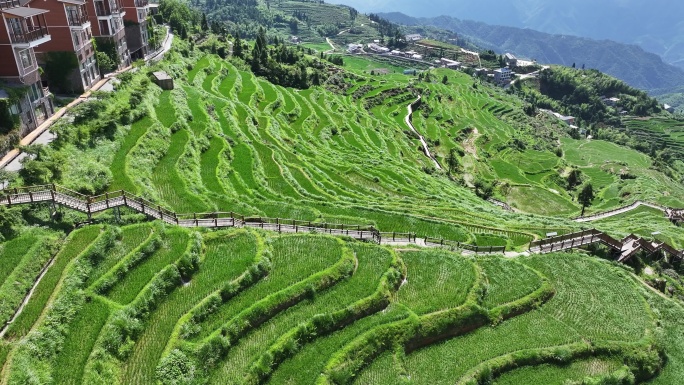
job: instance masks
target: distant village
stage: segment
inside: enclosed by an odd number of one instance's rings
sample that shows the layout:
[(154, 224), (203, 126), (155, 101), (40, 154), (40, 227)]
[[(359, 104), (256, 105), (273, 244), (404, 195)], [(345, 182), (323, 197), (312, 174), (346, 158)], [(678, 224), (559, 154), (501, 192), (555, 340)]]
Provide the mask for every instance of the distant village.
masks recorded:
[[(498, 85), (504, 87), (510, 86), (516, 74), (514, 71), (517, 68), (529, 68), (537, 66), (536, 61), (530, 60), (523, 60), (516, 58), (512, 53), (507, 53), (504, 57), (506, 66), (494, 69), (483, 68), (479, 53), (460, 48), (458, 53), (459, 57), (463, 57), (463, 61), (459, 61), (442, 57), (437, 59), (427, 61), (425, 55), (413, 49), (404, 51), (391, 49), (382, 45), (380, 39), (366, 44), (347, 44), (347, 54), (363, 54), (382, 55), (407, 61), (411, 61), (434, 68), (447, 68), (455, 70), (462, 70), (466, 68), (470, 68), (474, 76), (484, 76), (489, 78)], [(412, 46), (421, 46), (419, 43), (425, 38), (419, 34), (410, 34), (405, 36), (405, 41)], [(421, 72), (414, 69), (409, 69), (403, 72), (409, 76)], [(530, 75), (529, 72), (525, 76), (536, 76), (536, 72)]]

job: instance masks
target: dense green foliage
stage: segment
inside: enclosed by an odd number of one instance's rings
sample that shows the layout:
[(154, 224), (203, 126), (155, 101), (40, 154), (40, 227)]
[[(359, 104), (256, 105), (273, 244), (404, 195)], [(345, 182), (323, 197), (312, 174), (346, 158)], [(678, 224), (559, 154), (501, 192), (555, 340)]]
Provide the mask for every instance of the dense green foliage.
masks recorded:
[[(56, 183), (86, 194), (125, 189), (188, 218), (207, 212), (232, 212), (233, 217), (256, 223), (256, 217), (271, 217), (281, 224), (293, 219), (346, 226), (360, 224), (381, 229), (384, 242), (397, 238), (396, 247), (311, 233), (289, 234), (255, 229), (193, 230), (157, 222), (124, 208), (92, 216), (96, 224), (74, 231), (61, 243), (60, 231), (26, 227), (31, 223), (63, 230), (87, 219), (86, 215), (43, 205), (2, 208), (0, 219), (6, 241), (0, 244), (0, 298), (0, 316), (11, 318), (49, 257), (56, 256), (0, 342), (1, 380), (7, 383), (168, 384), (346, 384), (353, 383), (506, 384), (528, 375), (539, 384), (549, 378), (596, 383), (677, 379), (684, 357), (676, 336), (681, 333), (676, 302), (684, 293), (678, 262), (636, 255), (633, 270), (596, 259), (615, 257), (599, 246), (587, 253), (521, 255), (531, 241), (552, 232), (565, 233), (588, 226), (570, 220), (592, 202), (591, 211), (600, 211), (641, 199), (682, 207), (684, 198), (676, 173), (655, 168), (666, 156), (664, 148), (647, 154), (606, 140), (582, 139), (568, 126), (545, 114), (535, 114), (517, 95), (458, 71), (437, 68), (415, 75), (403, 75), (404, 66), (361, 57), (338, 57), (284, 45), (278, 27), (255, 31), (255, 43), (215, 32), (216, 20), (173, 1), (162, 6), (178, 34), (166, 60), (120, 75), (115, 93), (96, 94), (52, 128), (59, 137), (49, 146), (30, 146), (21, 173), (9, 177), (13, 184)], [(682, 231), (655, 209), (643, 208), (592, 223), (618, 238), (632, 232), (682, 247)], [(662, 115), (623, 121), (636, 132), (680, 143), (680, 135)], [(284, 1), (255, 5), (260, 12), (297, 5), (290, 13), (299, 25), (323, 16), (324, 4)], [(609, 78), (591, 75), (586, 92), (618, 95), (637, 104), (648, 98)], [(573, 88), (567, 99), (549, 91), (549, 101), (573, 108), (582, 100), (577, 72), (546, 80), (551, 89)], [(479, 246), (507, 246), (507, 256), (471, 256), (456, 241)], [(174, 91), (163, 91), (148, 80), (155, 70), (164, 70), (174, 78)], [(420, 247), (428, 238), (452, 240), (453, 251)], [(355, 23), (366, 17), (341, 6), (333, 8)], [(324, 62), (317, 86), (308, 64)], [(417, 244), (406, 245), (404, 233), (418, 233)], [(243, 49), (238, 57), (228, 54), (231, 41)], [(639, 279), (645, 279), (662, 292), (649, 291)], [(279, 76), (292, 69), (303, 71), (291, 78)], [(599, 136), (609, 132), (595, 124)], [(490, 51), (485, 60), (500, 60)]]

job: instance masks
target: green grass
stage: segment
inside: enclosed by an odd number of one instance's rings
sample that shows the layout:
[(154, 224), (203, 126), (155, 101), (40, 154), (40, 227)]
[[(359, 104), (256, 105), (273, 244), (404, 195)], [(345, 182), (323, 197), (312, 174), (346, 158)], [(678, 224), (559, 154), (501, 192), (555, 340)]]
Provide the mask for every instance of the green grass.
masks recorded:
[(624, 365), (619, 360), (603, 359), (589, 359), (575, 362), (562, 366), (557, 366), (548, 364), (532, 367), (525, 367), (506, 373), (494, 381), (493, 385), (511, 385), (526, 384), (533, 385), (537, 384), (542, 385), (562, 385), (567, 384), (567, 381), (578, 381), (582, 380), (586, 377), (596, 377), (609, 374), (621, 368)]
[[(202, 327), (193, 340), (197, 341), (213, 333), (243, 310), (270, 294), (284, 289), (310, 276), (331, 266), (341, 258), (342, 254), (341, 246), (335, 239), (323, 237), (309, 236), (285, 236), (274, 239), (271, 244), (272, 250), (272, 270), (268, 277), (241, 293), (226, 304), (222, 305), (219, 309), (198, 326)], [(309, 255), (305, 264), (300, 264), (302, 255)]]
[(420, 315), (458, 307), (463, 303), (475, 280), (475, 270), (473, 264), (466, 259), (457, 257), (451, 253), (432, 251), (408, 252), (402, 252), (401, 256), (407, 267), (406, 283), (402, 286), (397, 295), (397, 301), (406, 306), (414, 312)]
[(514, 261), (498, 257), (492, 257), (478, 261), (482, 268), (486, 276), (487, 282), (487, 290), (483, 302), (483, 306), (493, 308), (519, 299), (531, 293), (541, 286), (541, 277), (533, 271), (521, 264)]
[[(644, 335), (644, 331), (652, 326), (646, 303), (636, 289), (633, 282), (618, 269), (587, 257), (560, 254), (529, 257), (521, 261), (532, 266), (550, 279), (556, 291), (555, 296), (540, 309), (519, 316), (495, 326), (481, 328), (466, 335), (442, 342), (414, 352), (406, 357), (403, 366), (414, 383), (452, 384), (470, 369), (482, 362), (517, 350), (557, 346), (586, 339), (597, 341), (636, 341)], [(375, 362), (360, 376), (359, 383), (389, 384), (397, 379), (396, 368), (392, 363), (392, 356), (386, 356)], [(489, 290), (509, 290), (505, 285), (491, 286)], [(505, 295), (493, 293), (487, 294), (496, 296)]]
[(358, 259), (358, 265), (357, 269), (352, 277), (323, 292), (317, 293), (313, 299), (303, 302), (284, 311), (261, 326), (239, 341), (237, 345), (231, 348), (227, 358), (220, 369), (214, 374), (212, 383), (223, 384), (238, 384), (245, 374), (250, 364), (283, 334), (289, 330), (308, 320), (315, 315), (331, 313), (345, 308), (355, 302), (373, 294), (377, 288), (381, 277), (389, 267), (391, 260), (391, 255), (388, 251), (381, 248), (362, 245), (352, 247)]
[(169, 230), (165, 235), (162, 247), (153, 254), (141, 262), (125, 275), (124, 278), (117, 282), (107, 294), (110, 299), (120, 304), (125, 305), (132, 301), (157, 273), (166, 266), (175, 262), (182, 256), (186, 248), (189, 238), (187, 232), (178, 228)]
[(93, 348), (97, 338), (102, 328), (108, 319), (110, 312), (109, 306), (98, 297), (94, 297), (89, 301), (85, 303), (74, 320), (69, 325), (69, 330), (62, 349), (57, 356), (54, 374), (54, 380), (56, 384), (81, 384), (85, 366), (89, 356)]
[(9, 327), (5, 338), (12, 340), (25, 336), (31, 329), (42, 313), (51, 296), (54, 294), (54, 290), (62, 276), (63, 272), (67, 265), (93, 242), (100, 232), (99, 226), (90, 226), (83, 229), (77, 230), (70, 235), (65, 244), (55, 258), (53, 263), (41, 280), (30, 299), (20, 314)]
[(112, 182), (109, 188), (114, 191), (119, 190), (125, 190), (133, 193), (137, 193), (139, 189), (127, 172), (127, 167), (128, 155), (138, 142), (145, 134), (148, 128), (153, 123), (152, 119), (148, 117), (143, 118), (132, 125), (130, 130), (122, 142), (114, 157), (110, 168), (112, 172)]
[(146, 224), (134, 225), (123, 228), (121, 240), (115, 246), (106, 256), (103, 260), (97, 261), (93, 270), (89, 275), (85, 285), (90, 286), (99, 278), (113, 267), (124, 257), (141, 244), (151, 234), (152, 228)]
[(12, 273), (19, 264), (20, 264), (24, 257), (35, 244), (39, 240), (40, 234), (36, 233), (28, 233), (20, 237), (4, 243), (0, 244), (0, 283), (3, 283)]
[(148, 384), (155, 383), (155, 370), (157, 365), (177, 323), (181, 317), (205, 297), (222, 287), (226, 283), (236, 278), (248, 268), (254, 261), (256, 250), (256, 238), (254, 234), (242, 231), (236, 232), (224, 232), (208, 241), (206, 245), (206, 253), (198, 271), (188, 284), (173, 291), (158, 307), (150, 316), (145, 329), (141, 335), (123, 369), (123, 376), (129, 383)]

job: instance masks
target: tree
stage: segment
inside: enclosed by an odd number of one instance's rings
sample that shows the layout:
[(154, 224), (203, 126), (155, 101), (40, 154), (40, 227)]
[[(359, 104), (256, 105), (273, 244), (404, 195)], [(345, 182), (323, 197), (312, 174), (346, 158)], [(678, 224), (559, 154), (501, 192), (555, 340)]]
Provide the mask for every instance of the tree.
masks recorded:
[(448, 78), (447, 75), (444, 75), (443, 80), (442, 78), (442, 82), (445, 86), (448, 82)]
[(569, 172), (567, 179), (567, 184), (568, 190), (570, 190), (574, 189), (577, 185), (581, 183), (581, 173), (578, 169), (574, 168)]
[(578, 200), (582, 205), (582, 209), (581, 216), (584, 216), (585, 208), (591, 205), (594, 198), (593, 186), (589, 183), (584, 186), (584, 187), (578, 196)]
[(209, 26), (206, 15), (205, 13), (202, 14), (201, 27), (202, 31), (207, 32), (209, 31)]
[(452, 148), (447, 159), (448, 170), (449, 174), (460, 172), (461, 166), (459, 159), (459, 155), (458, 150), (457, 148)]
[(240, 37), (240, 33), (236, 31), (236, 36), (235, 38), (233, 50), (233, 54), (235, 57), (242, 58), (243, 56), (243, 50), (242, 41)]

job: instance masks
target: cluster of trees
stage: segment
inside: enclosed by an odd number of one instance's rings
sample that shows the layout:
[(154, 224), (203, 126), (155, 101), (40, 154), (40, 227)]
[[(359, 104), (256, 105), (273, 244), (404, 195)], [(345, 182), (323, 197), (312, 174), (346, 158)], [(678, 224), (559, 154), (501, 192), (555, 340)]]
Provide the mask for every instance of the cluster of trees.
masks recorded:
[(159, 12), (163, 19), (168, 22), (173, 32), (179, 35), (181, 38), (185, 39), (191, 34), (195, 32), (197, 28), (201, 27), (203, 17), (199, 11), (190, 8), (186, 3), (179, 0), (165, 0), (160, 3)]
[[(292, 87), (302, 89), (321, 84), (321, 79), (328, 75), (325, 71), (326, 66), (318, 60), (306, 55), (302, 47), (290, 47), (277, 37), (273, 39), (273, 46), (269, 46), (265, 29), (261, 27), (250, 54), (243, 52), (244, 48), (240, 40), (236, 40), (235, 46), (241, 46), (240, 52), (234, 50), (234, 57), (244, 57), (254, 74), (267, 78), (270, 82), (286, 87)], [(336, 59), (330, 57), (331, 61)]]
[(643, 116), (660, 112), (659, 103), (642, 91), (633, 88), (621, 81), (606, 75), (596, 70), (580, 70), (569, 68), (554, 68), (541, 71), (539, 78), (540, 93), (530, 92), (525, 94), (526, 100), (535, 106), (552, 109), (566, 114), (575, 116), (587, 123), (600, 123), (612, 125), (620, 125), (618, 110), (609, 108), (600, 97), (618, 97), (620, 101), (617, 107), (634, 115)]
[(376, 27), (381, 36), (381, 38), (389, 48), (396, 49), (402, 49), (406, 47), (407, 43), (405, 40), (404, 35), (400, 29), (399, 26), (375, 14), (369, 14), (369, 19), (374, 22), (373, 26)]

